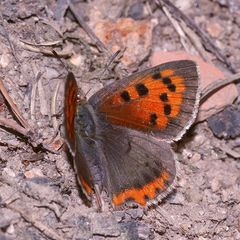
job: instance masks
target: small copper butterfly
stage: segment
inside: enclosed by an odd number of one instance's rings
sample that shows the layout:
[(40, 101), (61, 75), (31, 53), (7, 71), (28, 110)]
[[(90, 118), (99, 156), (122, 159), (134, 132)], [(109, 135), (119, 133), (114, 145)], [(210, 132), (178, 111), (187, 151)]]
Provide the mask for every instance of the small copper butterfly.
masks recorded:
[(101, 200), (101, 191), (106, 191), (115, 207), (122, 205), (127, 201), (132, 201), (143, 206), (155, 199), (160, 200), (169, 192), (176, 176), (176, 170), (174, 154), (171, 148), (171, 142), (179, 140), (193, 122), (196, 116), (199, 102), (199, 76), (195, 62), (188, 60), (181, 60), (162, 64), (132, 75), (124, 79), (110, 84), (96, 93), (87, 101), (80, 93), (73, 72), (68, 73), (65, 89), (65, 121), (66, 137), (69, 148), (74, 158), (74, 163), (78, 180), (86, 197), (91, 201), (95, 193)]

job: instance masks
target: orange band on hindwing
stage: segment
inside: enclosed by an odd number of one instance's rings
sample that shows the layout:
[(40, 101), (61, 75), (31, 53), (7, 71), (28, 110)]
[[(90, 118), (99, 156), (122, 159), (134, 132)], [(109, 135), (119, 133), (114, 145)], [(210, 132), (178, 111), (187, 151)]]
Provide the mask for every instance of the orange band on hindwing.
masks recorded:
[(88, 195), (91, 195), (93, 193), (93, 189), (91, 187), (85, 180), (82, 176), (79, 176), (79, 179), (80, 183)]
[(133, 200), (137, 203), (143, 206), (146, 205), (146, 198), (147, 198), (151, 200), (155, 198), (157, 194), (157, 190), (164, 191), (167, 187), (165, 183), (169, 178), (169, 176), (168, 172), (164, 171), (163, 171), (159, 177), (146, 185), (139, 189), (135, 188), (127, 189), (120, 193), (116, 195), (115, 193), (113, 196), (113, 202), (115, 206), (117, 206), (122, 204), (127, 200)]

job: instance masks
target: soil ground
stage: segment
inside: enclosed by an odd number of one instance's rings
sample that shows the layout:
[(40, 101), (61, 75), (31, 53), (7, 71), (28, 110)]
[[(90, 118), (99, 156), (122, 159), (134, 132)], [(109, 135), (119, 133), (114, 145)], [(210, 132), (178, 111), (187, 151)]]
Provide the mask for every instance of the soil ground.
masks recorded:
[[(66, 155), (66, 148), (63, 143), (62, 136), (64, 82), (68, 73), (60, 61), (51, 55), (51, 49), (55, 49), (63, 58), (63, 62), (72, 66), (76, 78), (81, 80), (83, 90), (93, 89), (88, 95), (101, 88), (103, 84), (96, 80), (110, 57), (100, 53), (83, 30), (77, 23), (69, 10), (65, 11), (66, 1), (38, 1), (34, 0), (18, 1), (11, 0), (0, 2), (0, 62), (1, 68), (0, 77), (9, 94), (26, 120), (34, 131), (34, 135), (30, 140), (9, 127), (0, 127), (0, 239), (16, 239), (20, 240), (33, 239), (118, 239), (176, 239), (213, 240), (224, 239), (235, 240), (240, 239), (240, 135), (236, 134), (219, 138), (212, 133), (207, 121), (195, 124), (175, 147), (179, 168), (176, 189), (162, 202), (156, 206), (145, 209), (139, 207), (114, 211), (108, 210), (98, 213), (95, 207), (88, 207), (83, 204), (70, 156)], [(143, 54), (136, 54), (137, 63), (129, 65), (129, 69), (143, 68), (148, 65), (148, 58), (151, 52), (158, 50), (172, 51), (184, 49), (177, 33), (163, 11), (150, 1), (122, 1), (96, 0), (94, 1), (72, 1), (77, 9), (81, 9), (85, 21), (94, 29), (97, 23), (104, 20), (116, 22), (120, 18), (129, 18), (153, 24), (149, 47)], [(240, 0), (187, 0), (185, 1), (171, 1), (197, 24), (222, 52), (236, 72), (240, 72)], [(5, 119), (9, 119), (19, 124), (9, 104), (0, 95), (0, 116)], [(226, 74), (232, 73), (228, 67), (218, 62), (212, 53), (211, 58), (215, 64), (223, 69)], [(240, 97), (231, 106), (232, 111), (239, 112)], [(239, 127), (240, 117), (230, 127), (233, 132)], [(108, 79), (113, 78), (110, 72)]]

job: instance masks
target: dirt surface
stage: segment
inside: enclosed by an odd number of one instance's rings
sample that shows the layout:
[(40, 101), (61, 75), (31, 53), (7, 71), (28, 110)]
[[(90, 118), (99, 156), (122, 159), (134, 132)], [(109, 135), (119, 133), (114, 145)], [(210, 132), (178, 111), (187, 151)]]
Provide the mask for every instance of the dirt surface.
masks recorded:
[[(70, 157), (66, 152), (62, 132), (64, 83), (67, 71), (59, 60), (51, 54), (52, 48), (62, 56), (66, 65), (70, 66), (84, 91), (89, 96), (106, 84), (107, 80), (121, 77), (122, 72), (115, 68), (115, 72), (106, 73), (99, 83), (99, 77), (111, 57), (105, 53), (100, 53), (93, 42), (75, 20), (70, 10), (66, 10), (67, 1), (62, 0), (56, 1), (11, 1), (0, 2), (0, 64), (1, 68), (0, 77), (8, 93), (31, 128), (31, 134), (28, 130), (20, 134), (16, 131), (20, 123), (15, 116), (12, 108), (0, 95), (0, 118), (12, 120), (17, 126), (0, 127), (0, 239), (81, 239), (181, 239), (212, 240), (225, 239), (236, 240), (240, 238), (240, 136), (235, 130), (240, 123), (239, 114), (235, 114), (234, 122), (226, 125), (231, 134), (213, 134), (206, 121), (195, 124), (175, 147), (179, 168), (176, 189), (161, 203), (148, 209), (134, 208), (113, 211), (107, 208), (101, 213), (97, 212), (96, 205), (90, 208), (83, 204)], [(149, 1), (94, 0), (96, 1), (73, 1), (76, 11), (81, 10), (83, 18), (91, 29), (106, 37), (101, 40), (113, 50), (117, 44), (110, 39), (118, 36), (116, 31), (108, 35), (101, 26), (111, 26), (115, 22), (120, 21), (119, 26), (124, 18), (138, 30), (123, 42), (133, 47), (128, 48), (124, 61), (130, 71), (146, 67), (152, 51), (159, 50), (171, 51), (184, 49), (178, 34), (161, 8)], [(236, 0), (222, 0), (182, 1), (171, 1), (194, 21), (221, 51), (236, 73), (240, 71), (240, 2)], [(205, 53), (212, 62), (227, 74), (231, 74), (230, 67), (218, 60), (215, 54), (204, 49)], [(240, 97), (231, 105), (231, 111), (239, 111)], [(188, 49), (191, 54), (199, 54), (191, 44)], [(219, 133), (213, 118), (209, 125)], [(137, 41), (141, 33), (143, 42)], [(224, 118), (220, 118), (229, 122), (231, 118)], [(118, 44), (122, 45), (120, 36)]]

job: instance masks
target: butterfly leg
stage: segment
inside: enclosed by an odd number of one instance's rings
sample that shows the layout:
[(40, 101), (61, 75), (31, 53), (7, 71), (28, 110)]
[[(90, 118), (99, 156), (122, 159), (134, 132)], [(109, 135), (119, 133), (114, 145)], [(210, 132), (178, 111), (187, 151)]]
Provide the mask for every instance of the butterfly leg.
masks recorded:
[(99, 187), (96, 183), (94, 186), (94, 188), (96, 197), (96, 201), (97, 207), (98, 212), (102, 212), (103, 210), (104, 205), (103, 201), (101, 197), (101, 192)]

